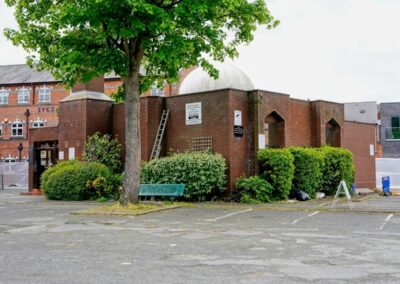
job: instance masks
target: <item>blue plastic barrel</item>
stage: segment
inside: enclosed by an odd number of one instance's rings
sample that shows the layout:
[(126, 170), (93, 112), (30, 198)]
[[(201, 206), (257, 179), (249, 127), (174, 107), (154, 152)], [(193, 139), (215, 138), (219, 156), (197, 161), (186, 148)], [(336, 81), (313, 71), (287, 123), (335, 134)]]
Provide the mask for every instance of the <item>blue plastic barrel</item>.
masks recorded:
[(382, 189), (384, 193), (389, 193), (390, 191), (390, 178), (389, 176), (386, 176), (382, 177)]

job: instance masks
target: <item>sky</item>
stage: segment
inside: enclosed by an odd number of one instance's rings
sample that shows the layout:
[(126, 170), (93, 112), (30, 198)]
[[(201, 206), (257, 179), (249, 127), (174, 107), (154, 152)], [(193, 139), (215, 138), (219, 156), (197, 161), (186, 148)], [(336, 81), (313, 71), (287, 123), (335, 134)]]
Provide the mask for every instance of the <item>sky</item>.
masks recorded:
[[(274, 30), (260, 28), (256, 31), (254, 40), (251, 44), (240, 46), (239, 50), (240, 56), (231, 63), (244, 71), (252, 80), (256, 88), (289, 94), (294, 98), (315, 100), (319, 99), (340, 102), (372, 101), (383, 102), (400, 101), (400, 16), (400, 0), (265, 0), (274, 17), (280, 20), (281, 24)], [(24, 63), (26, 54), (21, 48), (15, 47), (0, 34), (0, 65)], [(0, 32), (6, 27), (16, 27), (12, 9), (6, 7), (4, 0), (0, 0)]]

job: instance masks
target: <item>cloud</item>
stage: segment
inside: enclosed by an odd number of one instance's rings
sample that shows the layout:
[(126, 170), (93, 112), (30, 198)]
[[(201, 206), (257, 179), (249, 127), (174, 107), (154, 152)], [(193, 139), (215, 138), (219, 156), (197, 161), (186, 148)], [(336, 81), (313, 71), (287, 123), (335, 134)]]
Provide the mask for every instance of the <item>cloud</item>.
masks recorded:
[[(282, 22), (275, 30), (269, 31), (264, 28), (259, 28), (256, 33), (254, 42), (249, 45), (240, 47), (240, 57), (233, 63), (248, 74), (257, 88), (286, 93), (296, 98), (309, 99), (322, 99), (334, 101), (400, 101), (400, 37), (398, 36), (400, 1), (396, 0), (349, 0), (343, 1), (321, 0), (266, 0), (273, 15)], [(0, 35), (0, 64), (8, 64), (23, 63), (26, 54), (21, 48), (17, 48)], [(11, 10), (5, 6), (4, 2), (0, 2), (0, 31), (7, 27), (17, 27)]]

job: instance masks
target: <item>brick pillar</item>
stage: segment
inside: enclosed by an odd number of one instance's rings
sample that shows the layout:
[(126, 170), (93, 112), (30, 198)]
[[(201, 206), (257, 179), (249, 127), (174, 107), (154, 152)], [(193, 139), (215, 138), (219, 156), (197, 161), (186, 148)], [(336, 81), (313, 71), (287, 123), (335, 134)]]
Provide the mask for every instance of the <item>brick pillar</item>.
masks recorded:
[(104, 93), (104, 77), (102, 76), (93, 79), (86, 83), (79, 83), (73, 87), (69, 96), (60, 101), (59, 112), (59, 152), (64, 152), (64, 160), (71, 159), (70, 154), (75, 153), (75, 158), (80, 159), (83, 153), (85, 142), (87, 138), (97, 132), (112, 134), (112, 108), (113, 100)]

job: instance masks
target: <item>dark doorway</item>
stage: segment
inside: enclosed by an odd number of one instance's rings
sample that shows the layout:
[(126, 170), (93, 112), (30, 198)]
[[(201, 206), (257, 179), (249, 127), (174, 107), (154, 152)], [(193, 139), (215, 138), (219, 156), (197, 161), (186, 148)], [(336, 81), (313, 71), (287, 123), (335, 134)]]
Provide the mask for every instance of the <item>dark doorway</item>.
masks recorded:
[(326, 144), (333, 147), (340, 147), (341, 145), (341, 128), (337, 121), (333, 118), (326, 124), (325, 130), (326, 140)]
[(265, 117), (264, 124), (265, 143), (267, 148), (281, 148), (285, 147), (285, 123), (283, 118), (275, 111)]
[(58, 147), (58, 141), (42, 141), (40, 142), (35, 142), (33, 152), (33, 188), (40, 189), (40, 178), (43, 172), (48, 168), (52, 166), (57, 163)]

